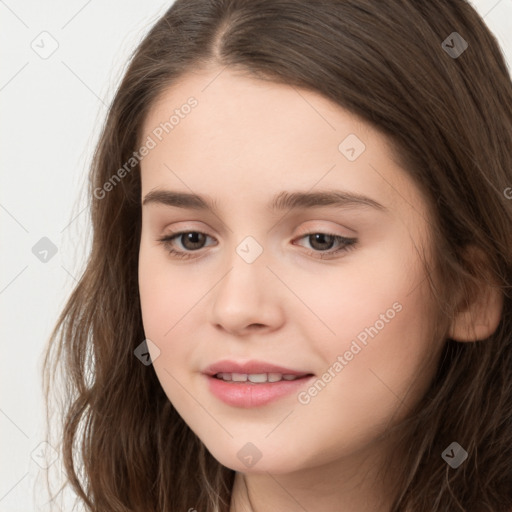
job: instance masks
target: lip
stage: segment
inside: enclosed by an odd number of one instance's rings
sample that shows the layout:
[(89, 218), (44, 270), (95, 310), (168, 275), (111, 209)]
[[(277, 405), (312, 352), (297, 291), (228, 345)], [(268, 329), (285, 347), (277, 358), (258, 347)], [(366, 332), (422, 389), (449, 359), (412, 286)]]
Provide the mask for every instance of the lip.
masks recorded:
[[(215, 363), (206, 368), (202, 373), (207, 381), (209, 391), (221, 401), (231, 406), (241, 408), (251, 408), (263, 406), (293, 393), (297, 393), (299, 389), (309, 383), (314, 376), (311, 372), (300, 371), (260, 361), (249, 361), (245, 363), (240, 363), (226, 360)], [(227, 382), (214, 376), (218, 373), (241, 373), (246, 374), (269, 373), (278, 373), (297, 376), (297, 379), (289, 381), (282, 380), (277, 382), (256, 383), (248, 382)]]
[(301, 376), (309, 375), (312, 372), (296, 370), (262, 361), (253, 360), (243, 363), (227, 360), (221, 360), (207, 367), (202, 373), (210, 376), (214, 376), (218, 373), (239, 373), (246, 374), (277, 373)]

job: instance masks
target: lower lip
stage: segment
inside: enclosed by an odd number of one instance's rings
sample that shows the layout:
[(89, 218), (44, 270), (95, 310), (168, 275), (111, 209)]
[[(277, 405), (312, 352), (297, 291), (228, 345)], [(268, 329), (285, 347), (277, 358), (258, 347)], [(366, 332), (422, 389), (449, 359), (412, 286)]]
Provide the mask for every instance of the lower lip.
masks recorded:
[(247, 408), (262, 406), (280, 398), (298, 391), (302, 387), (314, 377), (311, 375), (289, 381), (283, 380), (277, 382), (253, 383), (248, 381), (244, 382), (239, 382), (225, 381), (212, 376), (207, 376), (209, 388), (210, 392), (226, 404), (236, 407)]

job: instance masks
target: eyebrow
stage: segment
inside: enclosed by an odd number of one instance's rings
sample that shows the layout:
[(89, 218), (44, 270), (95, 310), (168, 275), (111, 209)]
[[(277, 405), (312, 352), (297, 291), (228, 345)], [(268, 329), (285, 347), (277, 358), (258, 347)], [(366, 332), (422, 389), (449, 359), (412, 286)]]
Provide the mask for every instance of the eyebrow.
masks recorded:
[[(268, 206), (269, 210), (273, 212), (285, 210), (317, 208), (327, 206), (345, 208), (353, 207), (372, 208), (386, 212), (387, 208), (373, 199), (366, 196), (346, 191), (334, 190), (312, 192), (293, 192), (283, 191), (278, 193), (273, 197)], [(208, 196), (201, 196), (197, 194), (160, 189), (151, 191), (146, 195), (142, 203), (143, 206), (151, 203), (188, 209), (208, 211), (217, 214), (218, 210), (217, 202)]]

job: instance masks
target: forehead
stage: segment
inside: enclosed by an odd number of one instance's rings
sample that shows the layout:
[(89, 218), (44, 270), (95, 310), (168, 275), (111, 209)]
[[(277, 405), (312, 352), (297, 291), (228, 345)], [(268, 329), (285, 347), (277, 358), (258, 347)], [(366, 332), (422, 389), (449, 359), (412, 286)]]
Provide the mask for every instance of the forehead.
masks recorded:
[(386, 137), (360, 118), (316, 92), (263, 80), (226, 69), (188, 73), (163, 92), (148, 113), (143, 126), (143, 140), (149, 137), (155, 140), (155, 146), (141, 162), (143, 195), (154, 188), (168, 185), (183, 191), (203, 191), (215, 198), (234, 201), (239, 195), (268, 198), (285, 189), (340, 188), (356, 193), (365, 193), (386, 206), (405, 204), (421, 207), (420, 193), (398, 163), (391, 145)]
[[(278, 136), (281, 141), (287, 136), (290, 141), (302, 141), (307, 140), (312, 144), (327, 135), (336, 135), (336, 139), (347, 130), (354, 130), (361, 134), (373, 130), (364, 121), (317, 92), (253, 77), (248, 74), (226, 68), (222, 70), (204, 70), (186, 74), (161, 94), (151, 107), (144, 124), (144, 133), (149, 133), (155, 128), (169, 120), (174, 112), (178, 114), (173, 121), (172, 135), (182, 132), (187, 123), (182, 122), (188, 117), (193, 117), (195, 132), (206, 131), (219, 142), (223, 133), (229, 133), (231, 142), (246, 140), (248, 134), (268, 135), (269, 140)], [(198, 104), (191, 109), (186, 106), (192, 97)], [(180, 110), (189, 111), (183, 114)], [(384, 138), (381, 143), (386, 144)]]

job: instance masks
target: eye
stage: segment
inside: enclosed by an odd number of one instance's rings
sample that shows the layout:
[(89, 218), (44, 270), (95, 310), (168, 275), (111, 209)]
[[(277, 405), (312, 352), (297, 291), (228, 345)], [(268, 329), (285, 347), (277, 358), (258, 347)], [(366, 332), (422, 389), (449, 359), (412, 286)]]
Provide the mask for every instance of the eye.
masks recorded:
[[(311, 232), (300, 237), (299, 240), (306, 238), (311, 246), (315, 250), (307, 252), (313, 257), (328, 258), (332, 256), (349, 250), (354, 248), (357, 242), (357, 238), (349, 238), (334, 234), (321, 232)], [(334, 250), (330, 250), (337, 242), (338, 248)]]
[[(158, 241), (162, 243), (169, 253), (178, 258), (184, 259), (196, 256), (194, 256), (186, 251), (196, 251), (202, 248), (205, 239), (210, 237), (204, 233), (196, 231), (182, 231), (180, 232), (172, 233), (158, 240)], [(177, 250), (173, 247), (173, 243), (176, 239), (180, 241), (185, 250)]]
[[(309, 255), (323, 259), (328, 258), (340, 253), (345, 252), (353, 248), (357, 242), (357, 238), (349, 238), (334, 234), (321, 232), (312, 232), (300, 236), (298, 240), (307, 238), (311, 246), (314, 250), (307, 250)], [(207, 238), (212, 238), (204, 233), (197, 231), (182, 231), (169, 234), (159, 240), (173, 257), (184, 259), (198, 257), (192, 254), (202, 249)], [(176, 240), (181, 242), (183, 249), (176, 249), (174, 244)], [(331, 250), (334, 244), (338, 244), (338, 249)]]

